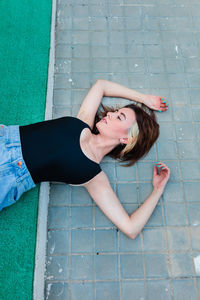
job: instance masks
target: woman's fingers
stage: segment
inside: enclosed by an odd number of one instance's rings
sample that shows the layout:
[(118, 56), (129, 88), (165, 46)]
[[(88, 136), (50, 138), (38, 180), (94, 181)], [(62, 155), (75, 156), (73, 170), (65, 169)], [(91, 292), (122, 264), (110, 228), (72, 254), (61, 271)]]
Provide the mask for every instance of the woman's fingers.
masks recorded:
[(161, 162), (157, 162), (156, 164), (157, 168), (159, 168), (162, 172), (162, 170), (166, 170), (169, 174), (170, 172), (170, 170), (165, 164)]
[(160, 97), (160, 108), (162, 111), (166, 111), (168, 107), (167, 101), (162, 97)]

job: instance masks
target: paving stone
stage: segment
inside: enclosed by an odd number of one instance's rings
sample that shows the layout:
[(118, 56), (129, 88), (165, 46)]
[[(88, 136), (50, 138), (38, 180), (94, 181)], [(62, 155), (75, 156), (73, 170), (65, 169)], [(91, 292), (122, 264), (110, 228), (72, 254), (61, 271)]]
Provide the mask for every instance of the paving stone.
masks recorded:
[(180, 161), (180, 166), (183, 180), (199, 180), (200, 176), (200, 163), (199, 165), (198, 161)]
[(113, 280), (118, 278), (118, 256), (116, 255), (96, 255), (95, 260), (96, 258), (96, 279), (99, 280)]
[(46, 286), (45, 299), (52, 300), (56, 299), (63, 300), (68, 300), (68, 283), (60, 282), (54, 283), (48, 282), (46, 282), (45, 288)]
[(179, 183), (172, 182), (168, 182), (167, 186), (166, 186), (164, 194), (163, 192), (163, 197), (164, 203), (175, 202), (183, 202), (184, 200), (183, 194), (183, 190), (181, 184)]
[(60, 74), (55, 74), (54, 77), (54, 88), (57, 89), (67, 89), (71, 88), (71, 78), (70, 74), (64, 73)]
[(86, 57), (87, 59), (90, 55), (90, 52), (89, 48), (90, 49), (89, 45), (76, 44), (76, 45), (71, 46), (74, 59), (75, 58), (81, 58)]
[(188, 122), (192, 121), (192, 113), (189, 107), (181, 106), (179, 107), (177, 106), (173, 108), (173, 110), (174, 120), (179, 122), (180, 120), (180, 122), (184, 121)]
[(162, 57), (162, 52), (161, 45), (145, 45), (146, 53), (147, 57)]
[(64, 117), (68, 115), (68, 116), (71, 115), (71, 108), (64, 106), (54, 106), (53, 113), (53, 119)]
[(185, 88), (187, 85), (185, 76), (181, 74), (168, 74), (168, 76), (169, 84), (170, 88)]
[(80, 17), (78, 16), (83, 17), (87, 17), (89, 13), (88, 10), (88, 5), (74, 5), (72, 6), (73, 10), (73, 15), (76, 17)]
[(162, 111), (161, 113), (159, 112), (156, 113), (157, 118), (159, 123), (162, 122), (171, 122), (173, 118), (172, 117), (172, 110), (170, 106), (169, 109), (165, 112), (163, 113)]
[(173, 100), (173, 104), (180, 104), (185, 105), (189, 103), (189, 94), (187, 89), (175, 88), (171, 88), (171, 95)]
[(120, 242), (119, 251), (122, 252), (142, 252), (141, 236), (140, 234), (133, 240), (129, 238), (124, 234), (121, 231), (120, 234)]
[(97, 282), (96, 285), (96, 300), (108, 299), (111, 300), (120, 300), (120, 291), (118, 282)]
[(177, 300), (184, 300), (193, 299), (197, 299), (196, 297), (196, 293), (194, 283), (195, 282), (191, 279), (175, 279), (171, 281), (173, 282), (172, 283), (174, 294), (174, 299)]
[(73, 20), (73, 30), (88, 30), (89, 28), (89, 22), (88, 18), (84, 17), (75, 17), (71, 20)]
[(146, 156), (142, 157), (140, 161), (144, 161), (148, 160), (155, 161), (156, 159), (156, 147), (157, 146), (153, 145), (149, 152), (148, 152)]
[(154, 229), (145, 228), (143, 231), (143, 235), (144, 251), (146, 252), (155, 251), (157, 252), (166, 251), (166, 243), (163, 230), (160, 228), (152, 228)]
[(170, 140), (166, 141), (161, 140), (157, 143), (158, 157), (158, 161), (165, 159), (177, 159), (177, 154), (176, 145), (174, 141)]
[(95, 30), (93, 31), (100, 30), (106, 30), (107, 26), (107, 21), (106, 17), (102, 17), (98, 18), (92, 17), (93, 18), (89, 18), (89, 26), (90, 30)]
[(94, 251), (94, 234), (93, 230), (72, 230), (71, 233), (71, 251), (74, 253), (93, 253)]
[(49, 256), (47, 257), (46, 266), (46, 279), (49, 280), (68, 280), (68, 256)]
[(70, 188), (67, 184), (55, 183), (50, 185), (50, 201), (49, 205), (69, 205), (71, 201), (70, 192)]
[(200, 76), (199, 74), (187, 74), (187, 78), (188, 82), (190, 88), (199, 88)]
[(86, 58), (75, 58), (77, 59), (73, 60), (72, 65), (72, 71), (75, 72), (89, 72), (90, 70), (90, 60)]
[(74, 73), (72, 78), (70, 80), (72, 79), (71, 84), (72, 82), (73, 88), (78, 89), (86, 88), (90, 88), (90, 80), (89, 75), (90, 77), (89, 73), (85, 73), (84, 71), (84, 73), (78, 72), (79, 73)]
[(164, 206), (165, 220), (167, 225), (170, 226), (182, 226), (187, 225), (187, 217), (185, 211), (185, 207), (183, 203), (165, 203)]
[(183, 6), (179, 6), (163, 4), (161, 5), (159, 5), (159, 15), (163, 17), (185, 17), (189, 16), (189, 13), (187, 7)]
[(87, 93), (87, 90), (83, 89), (84, 90), (77, 90), (75, 89), (71, 91), (71, 102), (73, 106), (76, 105), (81, 105), (81, 104), (83, 101)]
[(70, 107), (71, 105), (71, 92), (70, 90), (62, 89), (57, 89), (59, 90), (54, 90), (53, 103), (56, 107), (57, 104), (57, 106), (61, 105), (63, 106)]
[(153, 170), (154, 164), (147, 162), (138, 162), (138, 173), (139, 181), (152, 181)]
[(144, 30), (158, 31), (159, 29), (159, 19), (157, 18), (146, 15), (145, 16), (143, 22)]
[(138, 73), (144, 73), (146, 72), (146, 68), (144, 62), (144, 60), (139, 58), (130, 58), (132, 59), (127, 59), (128, 70), (129, 72)]
[[(174, 124), (169, 122), (163, 122), (159, 124), (160, 126), (160, 131), (159, 140), (174, 140), (175, 138)], [(161, 142), (162, 144), (162, 141)]]
[(103, 58), (95, 58), (91, 60), (91, 67), (93, 72), (107, 72), (109, 71), (108, 66), (109, 62), (105, 57)]
[(92, 227), (93, 225), (92, 207), (76, 206), (78, 207), (73, 207), (71, 208), (72, 212), (72, 227), (75, 228)]
[(101, 163), (101, 167), (104, 172), (105, 172), (108, 177), (110, 182), (112, 182), (116, 179), (115, 178), (114, 163), (110, 163), (104, 162), (106, 163)]
[(186, 201), (190, 202), (191, 201), (199, 202), (200, 188), (200, 186), (198, 182), (184, 182), (184, 189), (185, 197)]
[(71, 196), (72, 194), (72, 204), (77, 205), (92, 205), (93, 203), (93, 201), (86, 189), (83, 187), (78, 186), (76, 187), (77, 186), (72, 186), (72, 190), (70, 191), (72, 191)]
[(99, 45), (97, 46), (93, 45), (92, 47), (91, 45), (91, 56), (95, 58), (98, 57), (108, 57), (108, 47), (104, 45), (104, 46)]
[(136, 181), (136, 165), (134, 165), (130, 167), (126, 167), (120, 166), (118, 163), (116, 166), (116, 176), (118, 181)]
[(71, 58), (72, 56), (72, 47), (70, 45), (58, 44), (57, 46), (56, 44), (55, 50), (55, 54), (56, 58)]
[(143, 262), (141, 254), (122, 254), (121, 256), (120, 254), (121, 271), (121, 275), (122, 279), (129, 279), (144, 278)]
[(191, 255), (188, 253), (179, 253), (175, 254), (170, 254), (170, 261), (172, 276), (175, 277), (186, 277), (193, 276), (194, 274), (193, 268), (192, 259)]
[(95, 227), (111, 227), (115, 226), (113, 224), (104, 214), (98, 207), (95, 207)]
[(190, 99), (191, 104), (199, 104), (199, 97), (200, 89), (196, 88), (192, 88), (194, 89), (189, 89)]
[(183, 123), (185, 122), (178, 122), (175, 124), (176, 130), (177, 139), (178, 141), (185, 140), (191, 140), (195, 139), (195, 131), (193, 123), (191, 122)]
[(199, 295), (200, 293), (200, 279), (198, 277), (197, 282), (197, 288)]
[(163, 277), (165, 278), (169, 276), (167, 264), (167, 258), (165, 254), (145, 254), (144, 257), (145, 257), (146, 275), (149, 278), (156, 278)]
[(177, 228), (167, 228), (167, 232), (168, 246), (170, 251), (185, 250), (189, 250), (189, 242), (187, 230), (183, 227), (184, 228), (179, 227)]
[(72, 280), (92, 280), (94, 277), (94, 256), (92, 255), (75, 255), (71, 257), (71, 276)]
[[(129, 78), (130, 82), (130, 88), (137, 89), (142, 88), (140, 89), (147, 88), (150, 86), (150, 85), (148, 76), (145, 74), (138, 74), (132, 73)], [(125, 81), (124, 79), (124, 84), (128, 85), (127, 81)], [(127, 80), (127, 74), (126, 76), (126, 80)]]
[(182, 60), (181, 60), (177, 58), (166, 58), (165, 60), (167, 73), (171, 74), (174, 73), (174, 74), (179, 73), (183, 73), (184, 71), (183, 63)]
[(183, 60), (184, 64), (184, 71), (187, 73), (195, 73), (199, 72), (200, 67), (200, 63), (198, 58), (186, 58)]
[(65, 73), (69, 73), (71, 71), (71, 67), (72, 63), (71, 59), (63, 58), (56, 58), (55, 63), (55, 73), (60, 73), (58, 74)]
[(69, 236), (70, 234), (68, 230), (50, 230), (52, 231), (48, 231), (48, 237), (47, 250), (47, 254), (50, 255), (58, 255), (65, 254), (65, 255), (69, 253)]
[(137, 184), (135, 183), (125, 183), (123, 184), (121, 183), (117, 185), (117, 195), (120, 200), (121, 203), (138, 203), (138, 191)]
[(148, 71), (153, 74), (154, 72), (154, 74), (158, 73), (161, 74), (159, 73), (164, 73), (165, 69), (164, 71), (164, 64), (162, 59), (160, 58), (149, 58), (147, 61), (148, 67)]
[(168, 86), (167, 82), (167, 78), (166, 74), (150, 74), (150, 86), (154, 88), (167, 88)]
[(191, 226), (195, 226), (200, 225), (200, 221), (199, 217), (200, 213), (200, 203), (198, 202), (196, 203), (187, 203), (187, 207), (189, 223)]
[(181, 142), (177, 142), (178, 150), (179, 154), (179, 158), (184, 160), (187, 159), (192, 159), (194, 160), (198, 158), (199, 154), (198, 148), (196, 143), (194, 141), (190, 142), (180, 141)]
[(96, 253), (112, 252), (117, 252), (117, 231), (115, 230), (104, 230), (99, 229), (95, 231), (95, 251)]
[(196, 108), (192, 108), (193, 117), (194, 121), (197, 121), (197, 123), (200, 119), (200, 108), (198, 107), (194, 107)]
[(72, 33), (71, 35), (70, 31), (66, 30), (61, 30), (57, 29), (56, 32), (56, 39), (55, 43), (58, 44), (65, 44), (66, 42), (66, 37), (68, 37), (68, 43), (71, 43), (72, 41)]
[(71, 300), (80, 300), (80, 295), (82, 299), (93, 300), (94, 298), (94, 284), (92, 283), (88, 283), (82, 282), (84, 283), (72, 283), (71, 290)]
[(125, 281), (123, 282), (122, 280), (122, 300), (132, 300), (134, 294), (134, 300), (138, 300), (145, 299), (145, 286), (144, 281)]
[(70, 208), (68, 207), (49, 207), (48, 225), (48, 228), (51, 229), (65, 228), (65, 229), (69, 228), (70, 224)]
[(171, 292), (170, 284), (169, 280), (148, 280), (147, 283), (148, 295), (148, 299), (151, 300), (157, 299), (157, 298), (159, 294), (159, 300), (170, 300), (172, 299)]

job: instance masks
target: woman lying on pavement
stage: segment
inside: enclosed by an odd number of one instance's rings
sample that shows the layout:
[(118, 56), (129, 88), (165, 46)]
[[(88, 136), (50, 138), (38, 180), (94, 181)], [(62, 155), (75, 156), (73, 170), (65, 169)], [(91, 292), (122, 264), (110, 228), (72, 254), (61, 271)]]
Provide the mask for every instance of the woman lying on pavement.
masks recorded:
[[(85, 187), (94, 201), (109, 219), (125, 234), (133, 240), (141, 231), (150, 217), (163, 192), (170, 175), (170, 169), (160, 161), (153, 167), (153, 191), (141, 206), (129, 216), (122, 206), (117, 196), (111, 187), (108, 178), (100, 166), (101, 159), (107, 154), (130, 167), (142, 157), (147, 154), (159, 135), (159, 127), (153, 110), (166, 111), (168, 106), (162, 97), (142, 94), (119, 84), (105, 80), (99, 79), (91, 88), (85, 98), (76, 117), (67, 116), (23, 126), (16, 125), (10, 126), (0, 125), (0, 191), (0, 210), (16, 202), (23, 193), (33, 188), (38, 183), (45, 181), (56, 181)], [(103, 106), (103, 111), (98, 111), (103, 96), (126, 98), (140, 103), (127, 105), (116, 110)]]

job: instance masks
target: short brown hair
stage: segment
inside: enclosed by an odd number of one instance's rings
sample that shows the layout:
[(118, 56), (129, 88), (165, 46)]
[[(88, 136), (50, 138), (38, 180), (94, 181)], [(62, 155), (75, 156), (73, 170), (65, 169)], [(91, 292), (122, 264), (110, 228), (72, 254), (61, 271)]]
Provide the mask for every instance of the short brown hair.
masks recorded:
[[(122, 144), (117, 145), (112, 151), (107, 154), (113, 158), (117, 159), (121, 162), (127, 162), (127, 164), (123, 164), (123, 166), (130, 166), (137, 162), (141, 158), (147, 154), (157, 139), (159, 135), (159, 125), (157, 122), (156, 116), (154, 112), (145, 105), (130, 104), (123, 107), (133, 109), (136, 115), (136, 120), (138, 128), (138, 133), (136, 142), (129, 152), (124, 152), (126, 145)], [(100, 121), (104, 117), (106, 116), (109, 111), (113, 112), (117, 110), (112, 107), (105, 106), (101, 103), (102, 110), (98, 111), (95, 117), (95, 124), (92, 132), (95, 134), (99, 133), (96, 127), (96, 123)]]

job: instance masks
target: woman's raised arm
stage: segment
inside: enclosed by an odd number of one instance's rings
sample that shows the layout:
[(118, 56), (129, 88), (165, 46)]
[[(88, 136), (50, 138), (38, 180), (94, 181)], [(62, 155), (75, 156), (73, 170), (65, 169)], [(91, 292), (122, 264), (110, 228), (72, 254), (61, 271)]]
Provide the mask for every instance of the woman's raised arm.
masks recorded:
[(170, 171), (168, 167), (161, 163), (159, 164), (161, 169), (160, 174), (157, 174), (157, 169), (158, 168), (154, 167), (153, 181), (153, 190), (151, 194), (139, 208), (129, 216), (124, 209), (116, 195), (112, 189), (105, 173), (103, 172), (100, 173), (88, 183), (84, 185), (95, 202), (108, 218), (125, 234), (132, 239), (136, 238), (139, 233), (140, 233), (152, 214), (163, 192), (170, 175)]
[(167, 104), (165, 100), (160, 96), (148, 95), (143, 94), (131, 89), (117, 83), (102, 79), (98, 79), (95, 83), (90, 89), (88, 93), (84, 99), (79, 111), (77, 117), (88, 124), (92, 128), (93, 128), (95, 116), (99, 106), (102, 100), (103, 96), (112, 97), (118, 97), (125, 98), (139, 102), (144, 104), (152, 109), (165, 111), (167, 108)]
[(132, 89), (126, 87), (117, 83), (105, 80), (100, 80), (103, 87), (104, 95), (104, 96), (113, 97), (118, 97), (125, 98), (141, 103), (145, 104), (145, 105), (154, 110), (164, 111), (166, 110), (168, 105), (167, 105), (166, 101), (163, 97), (159, 96), (149, 95), (141, 93), (138, 92)]

